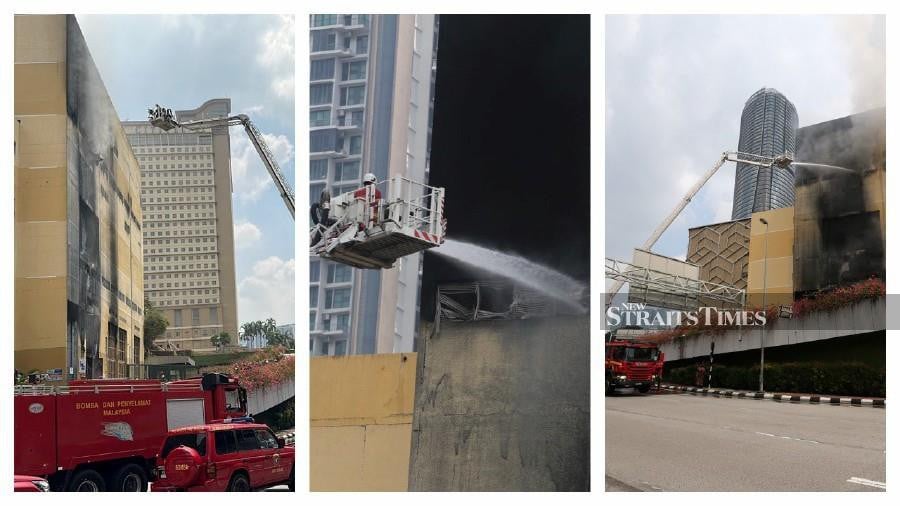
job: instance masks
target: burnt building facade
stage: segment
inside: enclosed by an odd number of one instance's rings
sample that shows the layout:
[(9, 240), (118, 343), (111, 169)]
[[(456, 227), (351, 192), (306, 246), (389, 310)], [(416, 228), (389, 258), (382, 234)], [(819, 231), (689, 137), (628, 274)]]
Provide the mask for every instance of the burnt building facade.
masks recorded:
[(885, 112), (882, 108), (801, 128), (798, 132), (796, 160), (834, 166), (835, 168), (796, 166), (794, 290), (799, 295), (843, 285), (875, 276), (884, 279), (885, 273), (885, 179), (886, 168)]

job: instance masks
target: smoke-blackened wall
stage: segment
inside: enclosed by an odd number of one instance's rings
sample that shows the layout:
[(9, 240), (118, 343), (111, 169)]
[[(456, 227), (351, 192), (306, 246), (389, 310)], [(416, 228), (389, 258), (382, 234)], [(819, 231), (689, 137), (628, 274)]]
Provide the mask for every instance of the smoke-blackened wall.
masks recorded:
[[(589, 102), (590, 16), (465, 15), (459, 16), (442, 15), (439, 37), (429, 184), (445, 187), (448, 237), (519, 255), (586, 282), (590, 277), (590, 143)], [(431, 320), (436, 285), (448, 282), (484, 280), (489, 277), (432, 254), (424, 255), (421, 316)]]
[[(68, 270), (67, 293), (68, 365), (70, 374), (90, 378), (127, 376), (126, 363), (134, 363), (140, 352), (130, 348), (131, 337), (142, 334), (142, 266), (135, 258), (143, 256), (131, 234), (131, 229), (140, 237), (141, 223), (132, 206), (139, 208), (137, 165), (129, 145), (124, 140), (118, 118), (74, 16), (69, 15), (66, 28), (67, 126), (67, 205), (68, 223), (67, 252)], [(104, 372), (103, 357), (111, 362)]]
[(885, 157), (885, 108), (870, 111), (802, 128), (798, 132), (796, 160), (844, 167), (850, 171), (797, 166), (796, 177), (795, 219), (794, 288), (798, 295), (849, 283), (875, 276), (885, 279), (884, 213), (885, 209), (884, 191)]

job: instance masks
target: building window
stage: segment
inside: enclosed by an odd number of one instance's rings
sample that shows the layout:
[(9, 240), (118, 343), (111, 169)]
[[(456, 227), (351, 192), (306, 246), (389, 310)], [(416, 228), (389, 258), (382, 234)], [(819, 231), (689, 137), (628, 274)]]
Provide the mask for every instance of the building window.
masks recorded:
[(335, 61), (332, 57), (331, 59), (313, 60), (310, 65), (310, 79), (313, 80), (333, 79), (334, 75)]
[(326, 290), (325, 309), (348, 308), (350, 300), (350, 288), (340, 288), (338, 289), (330, 289)]
[(363, 124), (364, 114), (362, 110), (351, 111), (351, 125), (361, 127)]
[(310, 85), (310, 105), (319, 105), (332, 103), (332, 83), (322, 83), (318, 84)]
[(319, 291), (318, 286), (311, 286), (309, 289), (310, 308), (316, 308), (318, 305), (318, 297)]
[(352, 161), (350, 162), (340, 162), (336, 164), (335, 171), (335, 176), (334, 178), (335, 182), (350, 181), (359, 179), (360, 165), (360, 161)]
[(346, 340), (339, 340), (335, 342), (334, 355), (337, 356), (342, 356), (346, 354)]
[(312, 27), (330, 26), (338, 24), (338, 14), (321, 14), (319, 15), (312, 15)]
[(341, 92), (340, 105), (343, 106), (364, 104), (365, 94), (365, 85), (359, 85), (357, 86), (350, 86), (341, 88)]
[(356, 54), (362, 55), (367, 54), (368, 50), (368, 36), (361, 36), (357, 38), (356, 47)]
[(326, 184), (310, 184), (310, 202), (319, 202), (321, 198), (321, 193), (325, 190)]
[(310, 261), (310, 282), (318, 282), (320, 277), (319, 272), (320, 268), (319, 267), (319, 261)]
[(327, 279), (328, 283), (339, 283), (350, 282), (351, 280), (352, 271), (349, 265), (333, 263), (328, 265), (328, 274)]
[(331, 344), (327, 341), (322, 341), (321, 344), (321, 349), (320, 351), (321, 355), (325, 355), (325, 356), (329, 355), (329, 344)]
[(357, 155), (361, 153), (362, 136), (351, 136), (349, 140), (349, 154), (353, 155)]
[(358, 61), (354, 62), (343, 63), (342, 68), (342, 80), (352, 80), (365, 79), (366, 75), (366, 61)]
[(199, 308), (193, 308), (192, 311), (192, 326), (196, 326), (200, 325), (200, 312)]
[(328, 159), (316, 159), (310, 161), (310, 180), (314, 181), (317, 180), (323, 180), (327, 178), (328, 168)]
[(333, 330), (341, 331), (346, 333), (349, 329), (350, 313), (342, 313), (333, 316), (334, 326)]
[(209, 323), (212, 324), (218, 324), (218, 318), (217, 309), (216, 307), (213, 307), (209, 308)]
[(330, 109), (322, 110), (310, 111), (310, 126), (313, 127), (326, 126), (330, 125), (331, 121), (331, 113)]
[(315, 310), (310, 312), (309, 325), (309, 329), (310, 331), (315, 330), (316, 318), (316, 314)]
[(173, 311), (174, 315), (174, 327), (178, 327), (182, 326), (182, 311), (181, 309), (177, 309)]
[(332, 51), (336, 49), (336, 36), (334, 33), (326, 32), (313, 32), (312, 48), (312, 52)]

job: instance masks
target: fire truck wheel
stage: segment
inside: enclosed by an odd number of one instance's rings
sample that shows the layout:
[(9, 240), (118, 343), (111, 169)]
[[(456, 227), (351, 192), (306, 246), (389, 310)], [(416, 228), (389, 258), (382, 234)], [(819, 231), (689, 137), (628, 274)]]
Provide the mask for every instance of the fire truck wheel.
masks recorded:
[(229, 492), (251, 492), (250, 485), (247, 476), (242, 473), (238, 473), (231, 477), (227, 490)]
[(293, 492), (294, 490), (295, 483), (294, 478), (294, 467), (292, 467), (291, 472), (289, 477), (288, 486), (289, 490)]
[(104, 480), (100, 473), (92, 469), (83, 469), (75, 474), (69, 486), (69, 491), (80, 492), (102, 492), (106, 491), (106, 485)]
[(117, 472), (113, 480), (113, 490), (117, 492), (141, 492), (146, 491), (148, 482), (146, 473), (142, 467), (136, 464), (128, 464)]

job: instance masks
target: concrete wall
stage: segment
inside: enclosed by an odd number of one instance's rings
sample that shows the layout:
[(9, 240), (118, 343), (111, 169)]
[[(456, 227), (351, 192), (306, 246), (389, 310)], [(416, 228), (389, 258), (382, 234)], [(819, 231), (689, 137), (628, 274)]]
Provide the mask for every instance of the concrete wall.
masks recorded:
[(581, 491), (589, 489), (590, 430), (589, 359), (589, 316), (509, 321), (441, 322), (439, 334), (422, 340), (420, 351), (421, 364), (417, 382), (409, 488), (414, 491)]
[(293, 380), (289, 380), (272, 387), (258, 389), (248, 392), (247, 401), (248, 414), (255, 415), (263, 412), (286, 401), (295, 396), (295, 385)]
[[(831, 312), (816, 312), (804, 317), (779, 320), (765, 330), (766, 348), (810, 342), (844, 336), (868, 333), (886, 328), (886, 299), (880, 299), (863, 301)], [(720, 334), (705, 334), (676, 340), (660, 345), (667, 362), (709, 355), (711, 342), (715, 341), (715, 353), (720, 354), (760, 349), (761, 327), (746, 327), (740, 330), (730, 330)]]
[[(765, 290), (765, 305), (790, 305), (793, 300), (794, 230), (794, 207), (787, 207), (752, 214), (750, 226), (749, 255), (747, 293), (747, 306), (752, 307), (763, 307), (763, 294)], [(764, 218), (768, 223), (768, 227), (759, 220)], [(765, 272), (765, 283), (762, 277)]]
[(415, 377), (416, 353), (363, 355), (311, 358), (310, 366), (310, 490), (316, 491), (407, 491)]

